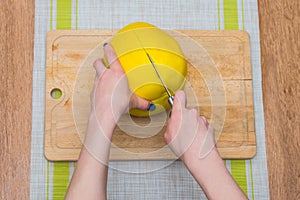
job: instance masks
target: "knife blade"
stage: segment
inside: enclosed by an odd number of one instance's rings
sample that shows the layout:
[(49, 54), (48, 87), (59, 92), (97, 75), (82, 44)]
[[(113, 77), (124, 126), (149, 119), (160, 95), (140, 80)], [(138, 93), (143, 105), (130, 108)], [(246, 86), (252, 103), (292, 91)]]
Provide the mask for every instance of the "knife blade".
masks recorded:
[[(170, 92), (167, 87), (165, 83), (157, 69), (155, 64), (154, 63), (154, 62), (151, 57), (146, 50), (143, 44), (138, 35), (134, 30), (133, 32), (136, 36), (136, 37), (140, 44), (142, 49), (143, 49), (147, 56), (156, 73), (162, 84), (164, 88), (167, 93), (168, 97), (168, 103), (170, 104), (171, 108), (173, 107), (174, 97)], [(170, 111), (170, 115), (171, 117), (171, 113)]]
[(156, 67), (156, 66), (153, 60), (149, 54), (145, 51), (146, 54), (149, 60), (155, 71), (163, 86), (168, 96), (168, 102), (172, 108), (173, 105), (174, 99), (174, 97), (170, 92), (165, 83), (158, 70)]

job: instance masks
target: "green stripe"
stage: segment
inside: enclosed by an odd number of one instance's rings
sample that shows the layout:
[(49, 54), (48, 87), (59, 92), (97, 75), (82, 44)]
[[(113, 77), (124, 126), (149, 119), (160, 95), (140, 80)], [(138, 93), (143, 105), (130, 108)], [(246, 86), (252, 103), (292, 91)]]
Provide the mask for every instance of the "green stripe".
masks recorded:
[[(224, 29), (227, 30), (237, 30), (239, 29), (238, 16), (238, 5), (237, 0), (225, 0), (223, 1), (224, 13)], [(230, 162), (231, 168), (231, 172), (233, 177), (246, 195), (248, 194), (247, 187), (247, 178), (246, 165), (246, 161), (244, 160), (231, 160)], [(253, 193), (253, 188), (252, 191)]]
[(46, 200), (50, 199), (49, 198), (49, 167), (50, 163), (51, 162), (47, 161), (47, 167), (46, 174), (47, 172), (46, 179)]
[(61, 199), (65, 199), (64, 198), (69, 182), (69, 162), (54, 162), (53, 179), (53, 199), (57, 200)]
[(233, 177), (241, 188), (246, 195), (248, 195), (247, 186), (247, 179), (246, 168), (246, 164), (245, 160), (231, 160), (231, 173)]
[(244, 17), (244, 0), (242, 0), (242, 20), (243, 30), (245, 30)]
[(227, 30), (238, 30), (239, 26), (238, 25), (238, 11), (237, 0), (225, 0), (223, 1), (224, 11), (224, 29)]
[(53, 0), (50, 0), (50, 30), (54, 29), (53, 28), (52, 22), (53, 20)]
[(78, 29), (78, 0), (76, 0), (76, 29)]
[(250, 175), (251, 179), (252, 193), (252, 200), (254, 200), (254, 183), (253, 178), (252, 165), (252, 160), (250, 160)]
[(56, 29), (60, 30), (63, 29), (71, 29), (72, 23), (72, 0), (57, 0), (57, 6), (56, 10), (57, 12), (57, 16)]

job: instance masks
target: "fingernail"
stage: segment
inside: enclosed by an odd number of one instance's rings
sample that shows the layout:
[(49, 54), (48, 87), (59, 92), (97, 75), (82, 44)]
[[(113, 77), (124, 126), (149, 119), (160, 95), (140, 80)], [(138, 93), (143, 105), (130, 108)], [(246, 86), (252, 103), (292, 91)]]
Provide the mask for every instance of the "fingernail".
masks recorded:
[(103, 48), (104, 47), (109, 44), (106, 42), (103, 44)]
[(150, 111), (154, 111), (156, 108), (155, 104), (151, 103), (150, 104), (147, 110)]

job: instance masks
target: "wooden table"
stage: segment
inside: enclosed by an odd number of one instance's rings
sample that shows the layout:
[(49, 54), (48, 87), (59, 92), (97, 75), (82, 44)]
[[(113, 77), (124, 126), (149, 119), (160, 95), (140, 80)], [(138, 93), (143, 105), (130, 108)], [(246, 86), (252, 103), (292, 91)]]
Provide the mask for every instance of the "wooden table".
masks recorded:
[[(300, 4), (298, 0), (259, 0), (260, 31), (263, 81), (263, 98), (264, 104), (267, 150), (267, 158), (269, 174), (270, 199), (300, 199), (300, 163), (299, 159), (300, 151), (300, 120), (299, 116), (300, 108), (300, 85), (299, 76), (300, 72), (299, 59), (300, 52), (299, 23)], [(32, 103), (32, 79), (34, 32), (34, 0), (17, 1), (19, 0), (0, 0), (0, 17), (1, 21), (0, 32), (0, 109), (0, 170), (0, 199), (29, 199), (30, 175), (31, 123)]]

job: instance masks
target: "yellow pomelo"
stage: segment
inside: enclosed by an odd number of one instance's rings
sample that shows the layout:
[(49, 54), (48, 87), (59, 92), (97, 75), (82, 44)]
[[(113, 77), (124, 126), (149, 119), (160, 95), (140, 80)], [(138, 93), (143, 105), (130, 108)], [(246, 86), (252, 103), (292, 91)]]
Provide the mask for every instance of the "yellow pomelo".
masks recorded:
[(182, 51), (177, 41), (164, 31), (150, 24), (141, 22), (137, 22), (128, 25), (123, 28), (112, 38), (111, 43), (126, 74), (130, 88), (135, 94), (145, 99), (152, 101), (156, 106), (156, 110), (151, 112), (139, 110), (140, 109), (131, 109), (130, 114), (137, 116), (148, 116), (151, 114), (156, 114), (170, 108), (167, 100), (168, 96), (147, 56), (146, 52), (150, 55), (167, 86), (173, 94), (184, 87), (185, 79), (187, 72), (187, 65)]

